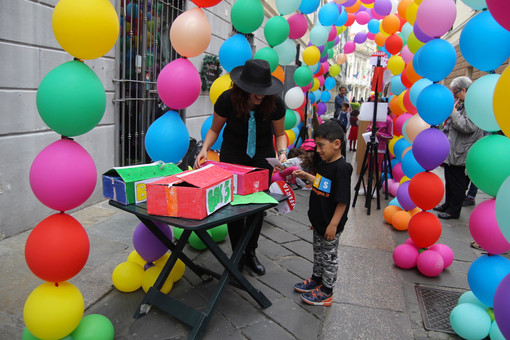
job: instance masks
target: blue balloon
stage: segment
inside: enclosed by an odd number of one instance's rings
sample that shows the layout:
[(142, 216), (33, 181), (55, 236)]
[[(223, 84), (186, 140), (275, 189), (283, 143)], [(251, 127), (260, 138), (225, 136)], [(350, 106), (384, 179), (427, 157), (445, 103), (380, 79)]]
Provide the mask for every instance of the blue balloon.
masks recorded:
[(395, 95), (400, 95), (406, 88), (404, 84), (402, 83), (400, 74), (396, 76), (393, 76), (391, 79), (391, 92)]
[(325, 79), (324, 84), (325, 89), (329, 91), (330, 90), (334, 88), (336, 84), (336, 80), (332, 77), (329, 77)]
[(510, 32), (498, 24), (494, 19), (489, 11), (484, 11), (471, 19), (464, 27), (461, 33), (459, 43), (461, 53), (469, 64), (482, 71), (488, 72), (497, 69), (510, 55)]
[(376, 19), (372, 19), (368, 22), (367, 26), (370, 33), (376, 34), (380, 32), (380, 21)]
[(252, 50), (250, 45), (246, 37), (242, 34), (236, 34), (223, 42), (220, 48), (219, 53), (219, 59), (222, 66), (228, 73), (234, 68), (238, 66), (243, 66), (247, 60), (252, 59)]
[(411, 150), (407, 152), (404, 156), (402, 160), (402, 169), (404, 173), (408, 178), (412, 178), (413, 177), (417, 174), (426, 170), (422, 167), (420, 165), (416, 160), (411, 149)]
[(494, 297), (497, 288), (504, 277), (510, 274), (510, 260), (500, 255), (482, 255), (473, 262), (470, 267), (468, 273), (468, 283), (470, 288), (475, 295), (481, 302), (490, 307), (493, 307)]
[(419, 95), (424, 88), (432, 84), (433, 82), (426, 78), (422, 78), (415, 82), (410, 89), (409, 96), (412, 104), (416, 107), (417, 105), (417, 100)]
[(190, 138), (189, 133), (185, 125), (178, 112), (174, 111), (169, 111), (153, 122), (148, 129), (145, 138), (145, 148), (150, 158), (154, 161), (162, 161), (166, 163), (176, 163), (184, 157), (189, 147)]
[(393, 198), (388, 204), (389, 205), (393, 205), (399, 207), (401, 209), (403, 209), (401, 205), (398, 201), (397, 197)]
[(453, 95), (449, 89), (443, 85), (435, 83), (428, 86), (422, 90), (418, 97), (417, 103), (416, 107), (421, 118), (427, 123), (433, 126), (438, 125), (445, 121), (451, 115), (454, 105), (454, 99)]
[[(213, 119), (213, 115), (210, 115), (203, 123), (201, 129), (201, 136), (202, 140), (205, 140), (206, 135), (209, 130), (211, 127)], [(225, 127), (224, 125), (222, 129), (223, 130), (221, 130), (215, 143), (211, 146), (211, 150), (220, 150), (223, 140), (223, 134)]]
[(344, 9), (342, 6), (342, 10), (339, 15), (335, 23), (335, 26), (339, 27), (344, 25), (347, 22), (348, 18), (348, 14)]
[(328, 91), (323, 91), (321, 94), (321, 101), (325, 103), (329, 101), (331, 97), (331, 93)]
[(398, 158), (392, 158), (390, 162), (392, 169), (399, 163), (402, 161)]
[(308, 95), (309, 101), (310, 103), (314, 103), (315, 101), (315, 96), (314, 92), (309, 92)]
[(413, 65), (418, 67), (414, 69), (418, 74), (435, 82), (446, 78), (451, 72), (455, 66), (456, 62), (456, 52), (454, 47), (447, 41), (440, 39), (433, 39), (420, 48), (415, 55), (413, 59)]
[(126, 14), (132, 18), (138, 18), (138, 5), (133, 3), (129, 3), (126, 7)]
[(333, 2), (323, 5), (319, 10), (318, 15), (318, 19), (321, 24), (325, 26), (329, 26), (334, 24), (338, 18), (339, 14), (339, 10), (337, 4)]
[(320, 4), (320, 0), (302, 0), (300, 5), (299, 7), (299, 11), (304, 14), (310, 14), (316, 11)]
[(412, 145), (403, 138), (402, 138), (395, 142), (393, 149), (395, 157), (401, 160), (402, 160), (402, 154), (404, 150), (408, 148), (408, 147)]

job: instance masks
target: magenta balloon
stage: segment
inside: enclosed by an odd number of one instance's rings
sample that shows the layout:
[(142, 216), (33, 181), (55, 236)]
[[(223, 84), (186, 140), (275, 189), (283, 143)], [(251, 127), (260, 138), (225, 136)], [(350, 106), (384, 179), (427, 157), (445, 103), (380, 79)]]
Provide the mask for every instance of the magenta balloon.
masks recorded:
[(392, 169), (392, 174), (394, 179), (399, 183), (401, 179), (402, 179), (404, 175), (401, 162), (398, 162)]
[(452, 250), (449, 246), (444, 244), (436, 243), (427, 249), (432, 250), (438, 253), (443, 257), (444, 263), (444, 267), (445, 269), (449, 267), (453, 262), (454, 258), (454, 254)]
[(373, 10), (378, 14), (383, 17), (388, 15), (390, 14), (392, 9), (392, 5), (391, 0), (376, 0), (374, 3), (374, 5)]
[[(165, 254), (169, 250), (143, 223), (139, 223), (135, 229), (133, 235), (133, 244), (135, 249), (140, 256), (146, 261), (150, 262), (154, 262)], [(171, 241), (172, 237), (172, 233), (169, 226), (161, 222), (153, 221), (160, 231), (162, 231)]]
[(375, 19), (380, 20), (384, 18), (386, 16), (384, 15), (379, 15), (374, 9), (373, 7), (371, 10), (371, 14), (374, 20)]
[(367, 38), (367, 34), (364, 32), (357, 32), (353, 40), (355, 43), (360, 44), (364, 43), (365, 42)]
[(444, 262), (443, 258), (439, 253), (432, 250), (427, 250), (419, 254), (417, 261), (417, 267), (420, 272), (424, 275), (430, 277), (434, 277), (440, 275), (444, 268)]
[(171, 109), (183, 109), (194, 103), (200, 94), (201, 86), (201, 81), (199, 73), (193, 64), (187, 58), (178, 58), (165, 66), (160, 73), (157, 79), (157, 91), (162, 101)]
[(424, 130), (417, 135), (413, 143), (413, 153), (416, 160), (425, 170), (431, 170), (441, 165), (448, 156), (449, 152), (450, 146), (447, 136), (441, 131), (435, 128), (430, 128), (425, 130)]
[(470, 215), (469, 224), (470, 231), (473, 238), (484, 250), (491, 254), (501, 254), (510, 250), (510, 244), (505, 238), (498, 225), (496, 217), (495, 204), (496, 200), (492, 198), (487, 200), (486, 200), (476, 206)]
[(510, 319), (510, 274), (505, 277), (501, 281), (496, 290), (494, 297), (494, 305), (493, 307), (495, 319), (500, 330), (503, 335), (506, 339), (510, 339), (510, 322), (508, 322)]
[(335, 25), (333, 25), (332, 24), (331, 29), (328, 36), (328, 42), (333, 41), (334, 41), (337, 36), (338, 38), (337, 30)]
[(292, 39), (298, 39), (300, 38), (306, 33), (308, 25), (305, 15), (301, 13), (296, 13), (288, 18), (287, 20), (289, 24), (290, 29), (289, 34), (289, 38)]
[[(506, 1), (496, 0), (485, 0), (489, 11), (496, 21), (503, 27), (510, 32), (510, 16), (507, 14), (510, 13), (510, 2)], [(507, 338), (510, 338), (508, 335)]]
[(320, 102), (316, 105), (318, 106), (317, 115), (321, 115), (325, 113), (327, 109), (327, 107), (325, 103), (321, 102)]
[(367, 24), (370, 19), (371, 19), (369, 13), (368, 13), (365, 11), (361, 11), (356, 15), (355, 19), (358, 24), (363, 25)]
[(52, 209), (59, 211), (66, 211), (74, 209), (85, 202), (92, 194), (96, 185), (97, 177), (97, 171), (93, 159), (85, 149), (75, 141), (68, 139), (61, 139), (49, 145), (38, 154), (31, 165), (29, 179), (32, 190), (40, 202)]
[(421, 3), (417, 11), (415, 24), (419, 26), (423, 33), (432, 37), (440, 37), (449, 31), (455, 22), (457, 11), (455, 2), (452, 0), (426, 0)]
[(407, 181), (399, 185), (399, 187), (397, 191), (397, 196), (396, 196), (398, 201), (404, 210), (408, 210), (408, 211), (413, 209), (416, 208), (416, 204), (414, 203), (410, 197), (408, 188), (409, 186), (409, 181)]
[(354, 52), (355, 48), (356, 50), (356, 46), (355, 42), (351, 41), (349, 41), (345, 43), (344, 48), (344, 53), (347, 54)]
[(419, 254), (418, 249), (408, 244), (401, 244), (394, 249), (393, 254), (393, 259), (396, 265), (400, 268), (404, 269), (408, 269), (412, 268), (416, 266), (417, 260)]
[[(375, 38), (375, 34), (374, 34), (370, 32), (368, 32), (367, 35), (367, 39), (372, 40), (372, 42)], [(407, 47), (407, 46), (408, 45), (404, 46)]]
[(408, 113), (404, 113), (397, 117), (395, 127), (400, 134), (402, 134), (402, 127), (405, 122), (413, 116), (412, 114)]

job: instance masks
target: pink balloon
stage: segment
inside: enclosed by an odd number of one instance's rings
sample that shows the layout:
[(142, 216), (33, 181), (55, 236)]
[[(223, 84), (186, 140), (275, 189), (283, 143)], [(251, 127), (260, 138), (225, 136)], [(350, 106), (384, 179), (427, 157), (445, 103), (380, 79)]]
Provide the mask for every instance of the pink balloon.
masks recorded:
[(320, 87), (323, 87), (324, 86), (324, 82), (325, 80), (323, 75), (322, 75), (315, 78), (319, 81)]
[(444, 268), (444, 261), (442, 256), (438, 252), (431, 250), (427, 250), (419, 254), (417, 261), (417, 266), (419, 271), (424, 275), (430, 277), (434, 277), (440, 275)]
[(393, 254), (393, 259), (395, 263), (399, 268), (408, 269), (412, 268), (416, 266), (419, 253), (417, 249), (411, 245), (407, 244), (401, 244), (394, 249)]
[(307, 90), (310, 90), (313, 85), (314, 82), (312, 80), (307, 86), (303, 87), (300, 88), (304, 91), (303, 92), (309, 91)]
[(334, 25), (332, 25), (331, 29), (328, 36), (328, 41), (334, 41), (337, 36), (338, 36), (336, 26)]
[(402, 134), (402, 127), (405, 122), (406, 121), (412, 117), (413, 115), (409, 113), (406, 113), (399, 115), (396, 121), (395, 127), (400, 134)]
[(375, 34), (374, 34), (370, 32), (369, 32), (366, 34), (367, 38), (368, 39), (373, 41), (375, 38)]
[(289, 24), (290, 29), (289, 36), (290, 39), (298, 39), (300, 38), (306, 33), (308, 25), (305, 15), (301, 13), (296, 13), (288, 18), (287, 20)]
[(413, 59), (414, 55), (409, 49), (407, 45), (407, 43), (403, 48), (401, 52), (401, 56), (404, 61), (406, 64), (410, 62)]
[(37, 198), (45, 205), (52, 209), (59, 211), (64, 211), (71, 210), (82, 204), (90, 197), (94, 190), (97, 179), (97, 171), (93, 160), (87, 151), (75, 141), (68, 139), (61, 139), (51, 144), (45, 148), (37, 155), (32, 164), (29, 177), (31, 188)]
[(161, 99), (169, 108), (177, 110), (185, 108), (194, 103), (200, 94), (201, 84), (200, 75), (194, 66), (188, 59), (182, 58), (178, 58), (165, 66), (160, 73), (157, 80), (157, 90)]
[(428, 250), (432, 250), (438, 253), (443, 257), (444, 263), (444, 267), (445, 269), (449, 267), (453, 262), (454, 258), (454, 254), (451, 248), (448, 246), (444, 244), (437, 243), (428, 248)]
[(473, 210), (470, 216), (469, 223), (470, 232), (476, 242), (487, 252), (495, 255), (504, 253), (510, 250), (510, 245), (501, 231), (497, 222), (495, 207), (496, 199), (492, 198), (477, 205)]
[(394, 181), (391, 186), (388, 190), (389, 190), (389, 194), (396, 198), (398, 190), (400, 183), (396, 181)]
[(420, 248), (421, 247), (417, 246), (411, 238), (409, 238), (403, 243), (406, 244), (410, 245), (419, 250)]
[(319, 116), (317, 117), (319, 124), (322, 124), (323, 122), (321, 117)]
[(358, 24), (363, 25), (367, 24), (370, 19), (370, 15), (366, 12), (364, 11), (356, 14), (356, 18), (355, 19)]
[(352, 41), (349, 41), (345, 43), (344, 48), (344, 53), (347, 54), (354, 52), (356, 48), (356, 44)]
[(431, 37), (440, 37), (446, 33), (452, 26), (455, 21), (457, 12), (455, 2), (452, 0), (425, 0), (420, 5), (417, 12), (415, 24), (419, 26), (422, 32)]
[(392, 169), (393, 178), (398, 182), (403, 178), (404, 174), (402, 170), (402, 166), (400, 162), (396, 164)]

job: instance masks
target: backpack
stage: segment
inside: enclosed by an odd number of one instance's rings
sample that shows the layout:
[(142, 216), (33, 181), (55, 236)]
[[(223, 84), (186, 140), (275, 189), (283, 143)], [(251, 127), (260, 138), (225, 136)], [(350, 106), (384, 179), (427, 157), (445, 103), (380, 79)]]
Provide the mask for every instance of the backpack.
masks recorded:
[(344, 129), (344, 131), (347, 127), (347, 112), (340, 112), (338, 119), (338, 120), (340, 124)]

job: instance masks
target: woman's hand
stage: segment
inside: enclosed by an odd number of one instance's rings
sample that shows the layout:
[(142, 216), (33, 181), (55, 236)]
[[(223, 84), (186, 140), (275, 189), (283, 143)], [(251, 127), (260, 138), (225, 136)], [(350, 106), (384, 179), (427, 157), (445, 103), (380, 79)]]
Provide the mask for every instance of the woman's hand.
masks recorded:
[(200, 164), (203, 162), (207, 161), (207, 150), (204, 148), (203, 147), (197, 156), (195, 160), (194, 167), (194, 169), (196, 169), (200, 168)]

